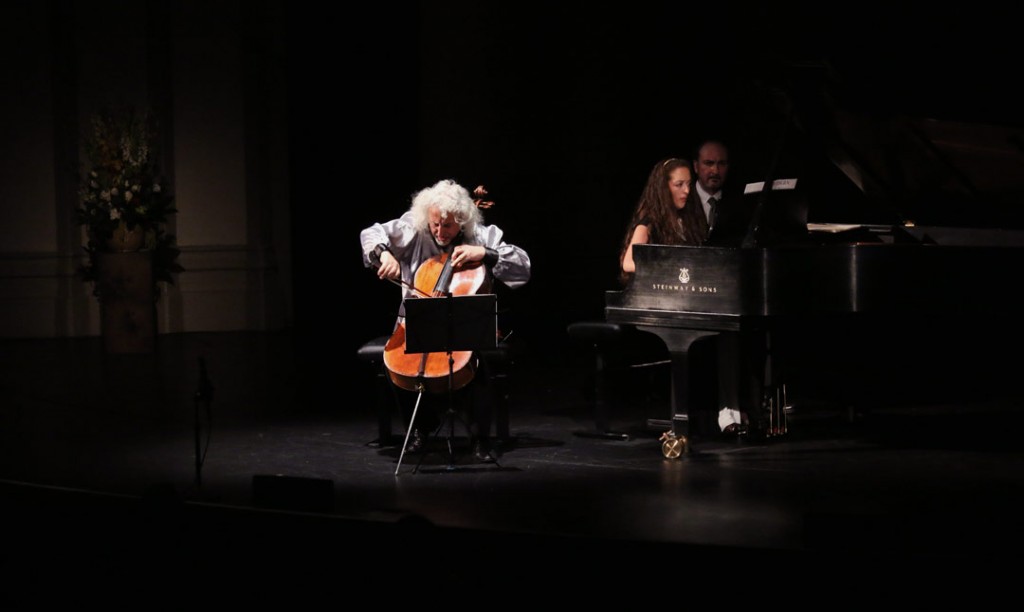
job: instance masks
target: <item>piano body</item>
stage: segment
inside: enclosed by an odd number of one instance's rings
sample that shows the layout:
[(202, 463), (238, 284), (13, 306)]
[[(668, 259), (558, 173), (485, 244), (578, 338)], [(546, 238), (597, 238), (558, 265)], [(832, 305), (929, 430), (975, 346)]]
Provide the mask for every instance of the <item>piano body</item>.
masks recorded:
[[(805, 378), (837, 375), (821, 369), (844, 369), (836, 386), (865, 386), (860, 378), (884, 372), (894, 380), (888, 391), (915, 375), (927, 380), (973, 376), (979, 369), (962, 369), (967, 363), (1000, 361), (1003, 353), (1012, 361), (1000, 365), (1011, 375), (1019, 361), (1014, 346), (999, 346), (1017, 336), (1021, 302), (1015, 280), (1024, 268), (1024, 235), (1020, 207), (1024, 205), (1024, 130), (1018, 127), (901, 116), (862, 115), (840, 107), (817, 87), (802, 87), (804, 100), (787, 97), (785, 143), (761, 147), (776, 159), (764, 172), (765, 179), (799, 177), (807, 186), (801, 193), (806, 223), (797, 232), (758, 226), (769, 220), (781, 193), (767, 190), (760, 194), (746, 239), (736, 246), (685, 246), (637, 245), (634, 252), (637, 270), (628, 288), (605, 293), (605, 316), (608, 321), (634, 325), (663, 339), (671, 355), (671, 435), (702, 438), (709, 430), (694, 431), (691, 349), (699, 339), (726, 334), (763, 333), (771, 343), (769, 383), (785, 382), (785, 370), (803, 370)], [(929, 373), (937, 361), (948, 365)]]
[[(810, 351), (837, 350), (871, 359), (869, 348), (892, 351), (900, 347), (899, 337), (912, 338), (923, 332), (946, 337), (989, 327), (1019, 310), (1018, 287), (1005, 281), (1024, 267), (1024, 250), (1018, 246), (852, 243), (743, 248), (636, 245), (637, 273), (627, 290), (607, 292), (605, 314), (607, 321), (634, 325), (659, 336), (667, 346), (672, 359), (671, 426), (675, 435), (691, 437), (691, 395), (689, 350), (696, 340), (721, 333), (766, 332), (775, 346), (783, 346), (795, 333), (804, 337), (799, 346), (807, 347), (806, 338), (818, 338), (821, 343)], [(855, 329), (871, 331), (874, 338), (891, 338), (889, 345), (870, 344), (862, 334), (859, 345), (842, 344)], [(946, 344), (950, 360), (962, 359), (954, 337)]]

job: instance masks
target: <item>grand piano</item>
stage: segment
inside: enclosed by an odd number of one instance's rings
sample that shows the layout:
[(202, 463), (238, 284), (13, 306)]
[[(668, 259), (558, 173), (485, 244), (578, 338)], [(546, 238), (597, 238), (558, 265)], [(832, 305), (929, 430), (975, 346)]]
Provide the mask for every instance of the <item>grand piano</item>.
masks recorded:
[[(767, 341), (762, 410), (773, 432), (789, 419), (793, 398), (781, 399), (779, 391), (788, 381), (790, 395), (812, 387), (830, 389), (838, 402), (872, 404), (898, 394), (928, 400), (922, 388), (942, 383), (970, 394), (984, 394), (1001, 380), (1013, 376), (1022, 302), (1016, 282), (1024, 265), (1024, 238), (1019, 207), (1024, 206), (1024, 151), (1021, 127), (897, 115), (882, 118), (855, 112), (820, 94), (813, 105), (785, 94), (783, 138), (761, 148), (768, 158), (759, 190), (743, 196), (753, 205), (746, 233), (737, 245), (700, 247), (637, 245), (634, 252), (637, 270), (628, 288), (605, 293), (605, 318), (610, 322), (633, 325), (664, 340), (671, 358), (671, 394), (665, 455), (675, 456), (717, 432), (707, 414), (712, 407), (695, 405), (692, 349), (709, 338), (730, 335), (761, 337)], [(722, 362), (718, 374), (727, 390), (741, 384)], [(779, 178), (798, 186), (791, 191), (773, 190)]]

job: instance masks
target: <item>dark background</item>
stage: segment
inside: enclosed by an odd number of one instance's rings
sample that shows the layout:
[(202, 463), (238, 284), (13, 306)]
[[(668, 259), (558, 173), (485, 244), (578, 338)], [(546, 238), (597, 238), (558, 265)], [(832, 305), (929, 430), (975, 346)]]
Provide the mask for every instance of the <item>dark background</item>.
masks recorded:
[[(615, 289), (617, 254), (628, 217), (653, 162), (667, 156), (691, 156), (693, 143), (706, 133), (722, 133), (733, 140), (733, 181), (756, 175), (784, 133), (786, 108), (800, 103), (799, 92), (829, 89), (845, 106), (880, 120), (902, 114), (949, 120), (1019, 124), (1016, 84), (1018, 43), (1010, 18), (976, 4), (922, 10), (878, 4), (744, 6), (734, 3), (635, 2), (600, 6), (596, 3), (448, 2), (401, 6), (372, 5), (331, 17), (311, 3), (288, 4), (288, 56), (296, 289), (296, 330), (303, 349), (340, 347), (346, 360), (362, 342), (390, 331), (400, 292), (361, 267), (358, 232), (368, 224), (397, 217), (407, 209), (413, 191), (449, 177), (468, 187), (486, 183), (497, 203), (484, 217), (532, 255), (534, 275), (530, 284), (513, 295), (498, 295), (520, 342), (543, 352), (546, 343), (561, 343), (568, 321), (603, 317), (604, 290)], [(333, 372), (337, 362), (310, 357), (310, 372)], [(815, 121), (814, 108), (798, 108), (807, 123)], [(706, 87), (722, 92), (718, 100), (701, 98)], [(811, 217), (829, 215), (813, 203)]]

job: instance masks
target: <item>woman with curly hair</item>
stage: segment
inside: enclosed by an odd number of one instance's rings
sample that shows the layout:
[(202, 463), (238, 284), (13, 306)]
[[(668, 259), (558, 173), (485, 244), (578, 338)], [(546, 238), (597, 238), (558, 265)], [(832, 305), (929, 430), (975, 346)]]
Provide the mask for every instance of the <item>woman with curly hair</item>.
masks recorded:
[(699, 207), (687, 205), (692, 184), (691, 164), (688, 160), (674, 157), (658, 161), (652, 169), (631, 218), (620, 253), (620, 279), (624, 285), (628, 283), (636, 269), (633, 257), (633, 244), (702, 245), (708, 236), (708, 223), (703, 211)]

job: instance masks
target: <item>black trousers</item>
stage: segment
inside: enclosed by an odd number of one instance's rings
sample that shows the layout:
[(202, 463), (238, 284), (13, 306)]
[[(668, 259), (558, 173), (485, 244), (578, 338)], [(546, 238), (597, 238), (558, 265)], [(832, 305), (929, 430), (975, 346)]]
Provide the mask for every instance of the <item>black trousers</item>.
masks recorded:
[(747, 417), (755, 427), (762, 418), (763, 398), (768, 350), (768, 337), (766, 332), (758, 331), (724, 332), (719, 335), (717, 344), (718, 360), (718, 396), (717, 409), (729, 408), (738, 410)]

